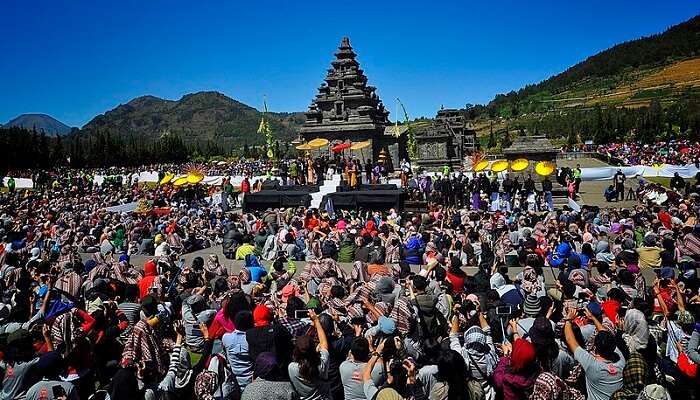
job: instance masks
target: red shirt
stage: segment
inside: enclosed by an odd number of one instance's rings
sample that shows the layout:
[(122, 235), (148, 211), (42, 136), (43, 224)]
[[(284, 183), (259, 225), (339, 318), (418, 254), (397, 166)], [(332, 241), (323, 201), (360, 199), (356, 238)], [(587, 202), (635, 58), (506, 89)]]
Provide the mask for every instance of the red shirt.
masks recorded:
[(448, 281), (452, 284), (454, 293), (459, 293), (463, 292), (464, 288), (464, 283), (466, 276), (467, 275), (461, 274), (455, 274), (450, 271), (448, 271), (446, 277)]

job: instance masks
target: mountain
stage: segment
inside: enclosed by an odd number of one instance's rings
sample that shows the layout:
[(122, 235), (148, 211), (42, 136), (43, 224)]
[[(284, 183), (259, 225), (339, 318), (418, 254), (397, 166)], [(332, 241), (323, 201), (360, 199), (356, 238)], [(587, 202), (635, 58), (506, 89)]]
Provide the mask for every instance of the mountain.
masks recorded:
[[(94, 118), (81, 128), (80, 135), (85, 137), (98, 134), (125, 137), (133, 136), (140, 141), (152, 141), (167, 135), (178, 135), (188, 144), (201, 144), (212, 142), (225, 149), (242, 146), (246, 143), (251, 145), (264, 143), (264, 135), (256, 133), (263, 113), (256, 109), (217, 92), (209, 91), (184, 95), (180, 100), (167, 100), (152, 96), (143, 96), (134, 99)], [(297, 137), (299, 127), (304, 120), (302, 113), (267, 113), (266, 117), (276, 138), (283, 143)]]
[(558, 74), (543, 81), (506, 94), (498, 94), (487, 106), (489, 115), (509, 118), (531, 113), (539, 113), (569, 109), (574, 107), (613, 106), (626, 106), (637, 107), (649, 105), (654, 98), (667, 105), (685, 96), (688, 90), (697, 91), (700, 87), (700, 14), (661, 33), (622, 43), (596, 54)]
[(63, 136), (69, 134), (72, 128), (50, 116), (45, 114), (22, 114), (6, 123), (3, 127), (22, 127), (30, 130), (35, 129), (39, 132), (43, 132), (49, 135), (58, 135)]

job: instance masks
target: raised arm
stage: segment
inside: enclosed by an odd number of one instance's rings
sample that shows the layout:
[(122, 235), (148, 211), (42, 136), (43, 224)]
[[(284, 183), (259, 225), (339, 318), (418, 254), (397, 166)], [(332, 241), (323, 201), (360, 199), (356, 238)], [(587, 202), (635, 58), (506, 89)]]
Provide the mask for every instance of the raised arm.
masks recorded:
[(591, 320), (594, 324), (598, 332), (602, 331), (607, 330), (603, 324), (593, 315), (587, 307), (585, 309), (584, 307), (584, 312), (587, 318)]
[(319, 316), (312, 310), (309, 310), (309, 316), (312, 321), (317, 332), (318, 337), (319, 341), (319, 348), (323, 350), (328, 350), (328, 344), (327, 337), (323, 328), (320, 322)]
[(368, 382), (372, 380), (372, 372), (377, 361), (382, 358), (381, 354), (384, 348), (385, 343), (386, 339), (383, 339), (377, 347), (375, 352), (372, 355), (363, 371), (363, 382)]
[(574, 354), (579, 347), (580, 347), (574, 333), (573, 328), (573, 320), (576, 316), (576, 312), (575, 309), (569, 309), (566, 316), (564, 327), (564, 334), (565, 340), (570, 351)]

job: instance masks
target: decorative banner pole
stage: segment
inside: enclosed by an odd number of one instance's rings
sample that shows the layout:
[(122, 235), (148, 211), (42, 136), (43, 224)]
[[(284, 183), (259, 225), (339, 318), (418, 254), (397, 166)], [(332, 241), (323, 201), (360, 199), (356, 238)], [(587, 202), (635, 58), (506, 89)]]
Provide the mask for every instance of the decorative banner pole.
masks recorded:
[[(417, 149), (417, 145), (414, 131), (411, 126), (409, 118), (406, 109), (398, 97), (397, 102), (401, 107), (403, 111), (406, 125), (407, 127), (407, 152), (410, 160), (415, 160), (418, 158)], [(396, 129), (398, 130), (398, 126)]]
[(261, 121), (257, 132), (260, 134), (265, 134), (266, 140), (267, 156), (270, 160), (275, 159), (277, 155), (275, 153), (273, 149), (273, 137), (269, 122), (265, 119), (265, 115), (268, 111), (266, 100), (266, 96), (264, 96), (264, 109), (263, 113), (261, 117)]

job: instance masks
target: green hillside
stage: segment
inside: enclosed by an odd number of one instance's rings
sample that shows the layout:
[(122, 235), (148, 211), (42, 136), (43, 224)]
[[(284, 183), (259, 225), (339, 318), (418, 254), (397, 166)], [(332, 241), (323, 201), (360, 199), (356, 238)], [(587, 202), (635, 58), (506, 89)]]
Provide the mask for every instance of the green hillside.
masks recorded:
[(676, 138), (700, 139), (700, 16), (696, 16), (661, 33), (616, 45), (595, 55), (540, 83), (526, 86), (520, 90), (498, 95), (486, 105), (468, 105), (465, 112), (481, 138), (482, 147), (498, 150), (518, 134), (544, 134), (559, 144), (573, 144), (588, 140), (599, 142), (634, 140), (645, 142)]
[[(142, 96), (94, 118), (81, 129), (80, 133), (82, 137), (105, 135), (113, 137), (136, 137), (140, 141), (154, 141), (166, 136), (178, 136), (188, 145), (212, 143), (225, 150), (242, 146), (246, 143), (252, 145), (264, 143), (264, 137), (257, 132), (262, 114), (254, 108), (232, 99), (218, 92), (199, 92), (186, 95), (176, 101), (162, 99), (152, 96)], [(287, 141), (296, 137), (299, 125), (303, 122), (303, 113), (267, 113), (274, 135), (281, 141)]]

